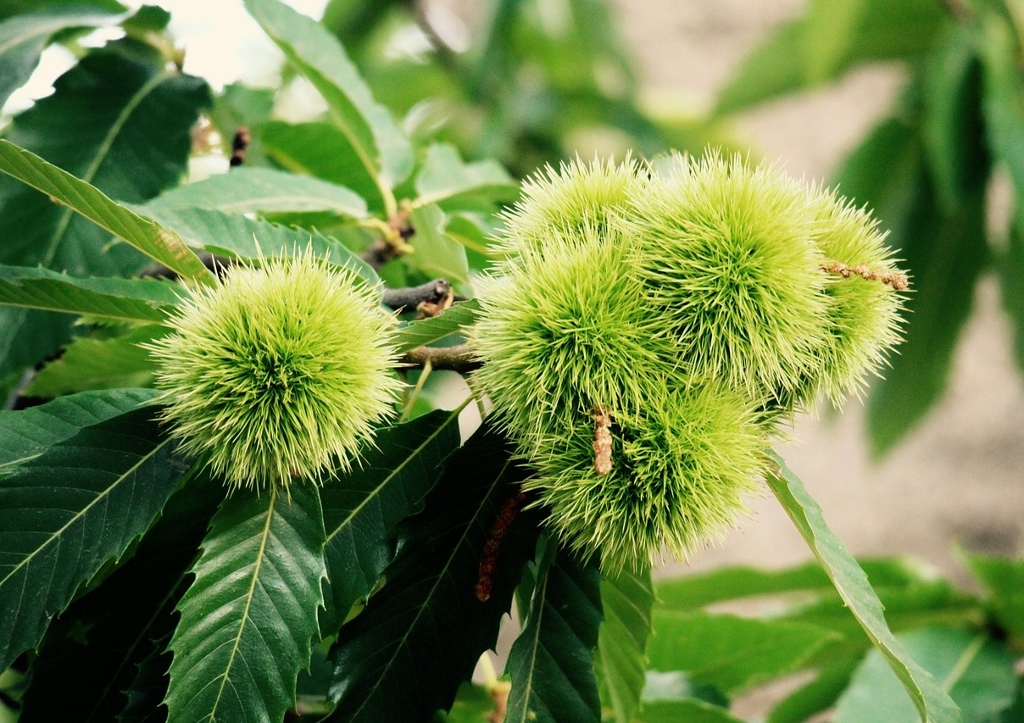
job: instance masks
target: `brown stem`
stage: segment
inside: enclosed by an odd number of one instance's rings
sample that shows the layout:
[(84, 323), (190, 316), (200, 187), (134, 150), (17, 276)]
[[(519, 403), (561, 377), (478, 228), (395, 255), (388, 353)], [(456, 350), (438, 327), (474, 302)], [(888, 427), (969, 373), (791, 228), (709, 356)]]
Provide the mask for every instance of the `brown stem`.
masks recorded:
[(394, 289), (384, 289), (382, 304), (397, 311), (402, 311), (414, 308), (418, 310), (425, 316), (435, 316), (442, 311), (450, 307), (455, 298), (452, 286), (447, 280), (439, 278), (419, 286)]
[(429, 360), (433, 370), (448, 370), (463, 373), (471, 372), (479, 368), (483, 363), (467, 345), (458, 345), (449, 347), (420, 347), (407, 351), (401, 358), (399, 363), (408, 366), (421, 367)]

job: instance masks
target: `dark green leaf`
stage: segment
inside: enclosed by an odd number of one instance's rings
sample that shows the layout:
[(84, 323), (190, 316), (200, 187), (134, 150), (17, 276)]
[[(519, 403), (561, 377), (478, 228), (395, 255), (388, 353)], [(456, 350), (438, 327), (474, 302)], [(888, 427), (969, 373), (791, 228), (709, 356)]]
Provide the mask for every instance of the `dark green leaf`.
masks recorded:
[(0, 475), (10, 474), (18, 467), (40, 455), (47, 449), (73, 437), (85, 428), (137, 409), (154, 398), (158, 394), (155, 390), (141, 389), (120, 389), (102, 392), (87, 392), (66, 397), (23, 411), (0, 411)]
[(655, 609), (653, 617), (654, 633), (648, 643), (647, 652), (650, 668), (663, 671), (681, 671), (696, 680), (710, 684), (726, 693), (739, 692), (785, 674), (800, 670), (815, 653), (841, 637), (828, 629), (804, 623), (741, 618), (730, 615), (712, 615), (697, 612), (685, 613)]
[(600, 722), (601, 708), (594, 668), (594, 651), (597, 645), (602, 616), (600, 583), (601, 575), (595, 562), (580, 564), (568, 551), (558, 550), (552, 538), (545, 547), (536, 572), (536, 582), (525, 627), (512, 646), (506, 668), (512, 679), (506, 723)]
[[(201, 107), (210, 100), (205, 82), (164, 69), (163, 63), (119, 52), (123, 45), (117, 44), (91, 53), (55, 82), (55, 92), (15, 118), (5, 138), (87, 182), (111, 198), (128, 202), (142, 202), (169, 185), (178, 183), (185, 169), (191, 143), (190, 131)], [(110, 244), (110, 234), (66, 207), (54, 204), (47, 196), (6, 175), (0, 173), (0, 263), (25, 266), (41, 266), (79, 276), (116, 276), (139, 271), (149, 260), (126, 243)], [(62, 315), (19, 309), (0, 309), (0, 375), (34, 364), (55, 351), (70, 335), (70, 319)]]
[(765, 723), (802, 723), (815, 714), (834, 706), (835, 702), (848, 685), (857, 661), (850, 663), (841, 663), (825, 667), (816, 672), (818, 677), (787, 696), (775, 706), (767, 718)]
[(320, 122), (293, 124), (276, 121), (266, 121), (254, 128), (254, 137), (260, 140), (267, 155), (277, 164), (295, 174), (305, 174), (349, 188), (364, 199), (372, 212), (382, 215), (386, 213), (385, 202), (381, 189), (376, 185), (375, 175), (362, 165), (349, 140), (342, 131), (330, 123)]
[(12, 92), (27, 82), (38, 63), (40, 55), (55, 33), (69, 28), (100, 26), (116, 22), (120, 13), (105, 12), (97, 8), (79, 7), (56, 7), (29, 14), (17, 16), (0, 22), (0, 107), (4, 104)]
[(964, 559), (972, 573), (986, 588), (989, 594), (989, 603), (996, 618), (1015, 644), (1024, 643), (1024, 559), (1009, 559), (980, 555), (965, 555)]
[(212, 274), (195, 254), (176, 236), (111, 199), (94, 186), (47, 162), (38, 156), (7, 141), (0, 139), (0, 170), (50, 196), (52, 200), (66, 206), (127, 242), (151, 258), (188, 279), (202, 282), (213, 280)]
[(0, 608), (5, 611), (4, 625), (0, 628), (0, 668), (6, 668), (19, 653), (37, 646), (51, 617), (65, 608), (80, 585), (89, 581), (105, 563), (118, 559), (132, 541), (148, 529), (185, 470), (173, 453), (173, 445), (161, 434), (152, 409), (140, 409), (100, 422), (49, 448), (0, 482)]
[(930, 723), (958, 723), (961, 719), (956, 706), (930, 673), (920, 667), (891, 633), (884, 618), (882, 605), (871, 587), (865, 574), (825, 522), (820, 507), (808, 494), (799, 479), (786, 467), (784, 462), (776, 456), (779, 469), (777, 473), (768, 475), (767, 480), (769, 486), (827, 574), (850, 611), (893, 670), (922, 718)]
[(25, 392), (27, 396), (50, 398), (81, 391), (127, 387), (147, 387), (152, 385), (155, 366), (146, 350), (140, 347), (140, 343), (150, 342), (171, 332), (168, 327), (147, 325), (131, 331), (123, 336), (107, 339), (84, 337), (74, 340), (64, 351), (61, 357), (43, 367), (35, 376)]
[(645, 702), (637, 718), (638, 723), (680, 723), (684, 721), (688, 723), (744, 723), (739, 719), (733, 716), (726, 709), (704, 701), (695, 699), (681, 699)]
[(169, 648), (174, 653), (166, 702), (169, 720), (280, 721), (294, 701), (297, 674), (309, 664), (312, 637), (317, 634), (316, 611), (324, 603), (320, 584), (325, 576), (323, 519), (318, 490), (312, 483), (302, 480), (293, 483), (287, 494), (275, 486), (258, 497), (246, 489), (226, 499), (214, 518), (200, 558), (193, 569), (196, 578), (177, 607), (181, 617)]
[(152, 279), (92, 278), (78, 278), (40, 268), (6, 266), (0, 265), (0, 304), (64, 312), (123, 321), (164, 321), (170, 309), (176, 305), (184, 289), (176, 285)]
[(488, 429), (478, 431), (449, 461), (442, 478), (427, 497), (424, 510), (399, 526), (398, 556), (385, 572), (386, 585), (372, 597), (361, 614), (342, 627), (332, 654), (336, 674), (330, 693), (339, 702), (329, 721), (363, 721), (420, 720), (451, 706), (460, 683), (468, 679), (481, 653), (494, 645), (501, 617), (509, 610), (512, 595), (526, 560), (532, 557), (538, 532), (536, 512), (521, 511), (505, 529), (496, 555), (489, 599), (481, 602), (477, 593), (484, 550), (503, 509), (516, 510), (517, 484), (526, 472), (513, 464), (506, 440)]
[[(908, 652), (939, 680), (960, 709), (963, 720), (972, 723), (998, 723), (1001, 712), (1012, 706), (1017, 687), (1013, 657), (999, 644), (984, 634), (958, 630), (931, 629), (911, 632), (899, 637)], [(883, 720), (887, 723), (916, 723), (919, 719), (918, 712), (905, 696), (899, 682), (880, 654), (871, 652), (854, 674), (849, 686), (839, 699), (834, 718), (835, 723), (875, 723)]]
[(395, 529), (398, 523), (421, 508), (422, 500), (440, 476), (444, 459), (459, 446), (458, 414), (436, 411), (410, 422), (380, 431), (374, 439), (374, 448), (366, 453), (359, 468), (325, 486), (321, 491), (327, 540), (325, 555), (329, 580), (326, 610), (321, 613), (321, 636), (325, 638), (335, 634), (356, 600), (369, 595), (394, 555)]
[(627, 570), (614, 577), (605, 577), (601, 582), (601, 600), (604, 617), (599, 633), (597, 655), (599, 676), (603, 684), (601, 690), (614, 712), (614, 719), (619, 723), (630, 723), (637, 709), (644, 686), (647, 663), (645, 652), (651, 629), (651, 608), (655, 604), (649, 568), (639, 573)]
[(1008, 21), (995, 12), (988, 11), (983, 14), (982, 35), (979, 47), (984, 67), (984, 114), (989, 146), (994, 157), (1006, 164), (1018, 201), (1017, 206), (1018, 226), (1024, 221), (1024, 204), (1019, 201), (1024, 198), (1024, 82), (1018, 62), (1020, 51), (1015, 34)]
[(168, 191), (150, 202), (146, 206), (161, 208), (204, 208), (237, 214), (255, 212), (310, 212), (323, 211), (350, 218), (362, 218), (367, 215), (366, 202), (347, 188), (314, 178), (268, 169), (241, 167), (226, 173), (220, 174)]
[(1006, 250), (999, 260), (999, 276), (1003, 305), (1014, 324), (1014, 352), (1019, 368), (1024, 371), (1024, 225), (1017, 219), (1011, 226)]
[(887, 242), (898, 251), (910, 275), (911, 289), (907, 303), (906, 340), (889, 359), (891, 367), (874, 386), (868, 401), (868, 425), (874, 454), (882, 455), (906, 435), (943, 393), (956, 340), (970, 312), (975, 283), (987, 259), (984, 222), (984, 196), (981, 192), (962, 199), (959, 209), (940, 209), (915, 129), (899, 119), (890, 119), (880, 124), (847, 160), (837, 179), (840, 189), (859, 204), (867, 204), (890, 232)]
[(445, 233), (446, 215), (436, 204), (417, 208), (411, 212), (411, 222), (416, 233), (410, 241), (416, 252), (405, 259), (428, 277), (440, 277), (453, 281), (468, 283), (469, 279), (468, 264), (465, 248)]
[(987, 181), (991, 157), (985, 144), (982, 114), (982, 81), (981, 64), (976, 52), (977, 38), (972, 23), (958, 23), (951, 26), (948, 36), (928, 65), (924, 85), (924, 112), (922, 127), (924, 148), (935, 179), (935, 185), (946, 208), (959, 209), (965, 201), (975, 197)]
[(170, 634), (164, 638), (156, 641), (151, 652), (136, 665), (135, 675), (125, 693), (127, 701), (117, 720), (121, 723), (165, 723), (167, 719), (167, 709), (161, 704), (167, 692), (167, 675), (172, 659), (171, 653), (165, 650)]
[(983, 194), (965, 198), (962, 208), (944, 213), (936, 204), (935, 194), (927, 176), (920, 174), (917, 180), (917, 196), (901, 230), (894, 229), (889, 241), (898, 246), (906, 268), (910, 271), (912, 293), (907, 297), (907, 323), (905, 340), (890, 359), (891, 367), (873, 387), (868, 402), (868, 423), (873, 452), (877, 455), (885, 453), (904, 437), (940, 397), (945, 388), (953, 353), (961, 330), (970, 314), (976, 282), (987, 261), (988, 252), (985, 237), (985, 203)]
[[(21, 721), (37, 721), (111, 721), (126, 705), (122, 692), (136, 681), (136, 665), (147, 665), (145, 658), (162, 653), (176, 621), (172, 614), (176, 603), (187, 587), (187, 574), (219, 502), (224, 496), (224, 487), (203, 475), (195, 476), (176, 490), (128, 562), (118, 567), (102, 584), (79, 598), (51, 624), (32, 666), (32, 682), (26, 694)], [(148, 713), (155, 713), (166, 690), (165, 667), (153, 682), (162, 689), (155, 698), (149, 697)]]
[(261, 254), (268, 256), (301, 252), (310, 247), (315, 254), (337, 265), (348, 267), (371, 286), (376, 286), (380, 281), (374, 270), (340, 242), (317, 232), (283, 226), (265, 221), (208, 209), (149, 207), (136, 207), (140, 212), (150, 215), (162, 225), (173, 230), (189, 244), (216, 254), (244, 260), (258, 260)]
[(395, 344), (399, 352), (404, 352), (417, 347), (423, 346), (457, 332), (470, 325), (475, 321), (479, 312), (479, 303), (475, 300), (468, 300), (456, 304), (437, 316), (410, 322), (397, 331), (394, 338)]
[(436, 144), (429, 147), (422, 167), (415, 181), (418, 205), (436, 204), (444, 210), (452, 210), (467, 202), (482, 201), (493, 203), (515, 201), (519, 194), (519, 186), (496, 161), (486, 160), (466, 164), (460, 157), (456, 148), (446, 144)]
[(333, 121), (347, 137), (362, 166), (375, 180), (389, 213), (396, 211), (391, 189), (407, 177), (412, 169), (412, 154), (410, 145), (385, 108), (376, 103), (358, 72), (335, 37), (323, 26), (276, 0), (244, 0), (247, 9), (300, 73), (312, 83), (326, 100)]

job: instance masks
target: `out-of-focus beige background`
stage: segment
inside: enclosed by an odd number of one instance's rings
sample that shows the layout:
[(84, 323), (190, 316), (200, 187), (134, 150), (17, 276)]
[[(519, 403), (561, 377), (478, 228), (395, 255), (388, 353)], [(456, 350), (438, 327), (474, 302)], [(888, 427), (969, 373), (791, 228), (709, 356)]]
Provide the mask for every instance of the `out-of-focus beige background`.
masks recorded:
[[(852, 399), (836, 421), (804, 417), (797, 421), (790, 440), (777, 448), (823, 508), (827, 521), (855, 555), (908, 554), (923, 558), (963, 581), (964, 577), (951, 552), (955, 543), (975, 552), (1024, 554), (1024, 386), (1012, 360), (1010, 323), (1002, 310), (995, 280), (987, 277), (978, 290), (974, 312), (956, 351), (947, 392), (935, 410), (892, 454), (873, 464), (864, 438), (862, 406)], [(745, 55), (780, 23), (801, 13), (805, 0), (615, 0), (621, 27), (633, 51), (645, 85), (652, 97), (682, 98), (696, 108), (706, 108)], [(765, 105), (737, 119), (735, 130), (755, 151), (782, 162), (790, 173), (812, 179), (827, 178), (872, 125), (884, 116), (900, 90), (904, 75), (897, 65), (855, 71), (837, 85)], [(720, 545), (693, 557), (688, 564), (665, 565), (660, 574), (674, 574), (732, 563), (781, 566), (807, 560), (810, 552), (774, 499), (766, 496), (753, 504), (753, 516)]]

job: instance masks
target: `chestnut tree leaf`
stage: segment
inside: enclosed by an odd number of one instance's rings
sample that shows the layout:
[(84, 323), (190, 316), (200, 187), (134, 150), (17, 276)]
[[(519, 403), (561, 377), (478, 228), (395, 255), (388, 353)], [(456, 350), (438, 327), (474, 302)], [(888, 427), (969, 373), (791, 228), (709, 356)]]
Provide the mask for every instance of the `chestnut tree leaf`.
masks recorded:
[(317, 610), (323, 602), (321, 583), (325, 576), (323, 516), (318, 491), (312, 482), (301, 480), (292, 483), (287, 492), (275, 486), (260, 495), (240, 493), (227, 498), (214, 516), (200, 556), (192, 571), (196, 578), (177, 607), (181, 619), (168, 648), (173, 654), (166, 702), (169, 720), (256, 720), (279, 721), (294, 703), (298, 672), (309, 666), (312, 638), (317, 632)]
[(174, 444), (163, 434), (152, 407), (128, 412), (87, 428), (49, 448), (0, 481), (0, 609), (5, 611), (5, 623), (0, 629), (0, 668), (7, 668), (17, 655), (38, 645), (51, 617), (65, 608), (81, 585), (91, 579), (105, 564), (118, 559), (133, 541), (149, 528), (187, 468), (174, 454)]
[(807, 492), (802, 483), (785, 465), (782, 459), (773, 454), (778, 470), (767, 475), (768, 485), (805, 540), (854, 617), (895, 674), (922, 720), (928, 723), (961, 723), (959, 709), (935, 678), (918, 664), (890, 631), (883, 613), (883, 607), (863, 571), (825, 522), (821, 509)]

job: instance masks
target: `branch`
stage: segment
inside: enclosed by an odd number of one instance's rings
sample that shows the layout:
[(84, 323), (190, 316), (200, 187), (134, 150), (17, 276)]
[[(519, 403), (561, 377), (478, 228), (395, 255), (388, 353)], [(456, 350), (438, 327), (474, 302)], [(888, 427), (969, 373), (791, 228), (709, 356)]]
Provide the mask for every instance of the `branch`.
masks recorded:
[(382, 301), (384, 305), (397, 311), (401, 311), (414, 308), (425, 316), (435, 316), (452, 305), (455, 299), (454, 291), (451, 285), (447, 280), (439, 278), (419, 286), (394, 289), (385, 289)]
[(422, 367), (429, 360), (434, 370), (448, 370), (463, 373), (468, 373), (480, 368), (482, 362), (466, 344), (448, 347), (418, 347), (407, 352), (402, 356), (399, 363), (407, 366)]
[(909, 285), (907, 276), (900, 271), (885, 269), (872, 269), (864, 265), (848, 266), (842, 262), (832, 261), (821, 264), (820, 268), (827, 273), (838, 275), (847, 278), (858, 276), (869, 281), (879, 281), (884, 284), (890, 286), (896, 291), (905, 291)]

